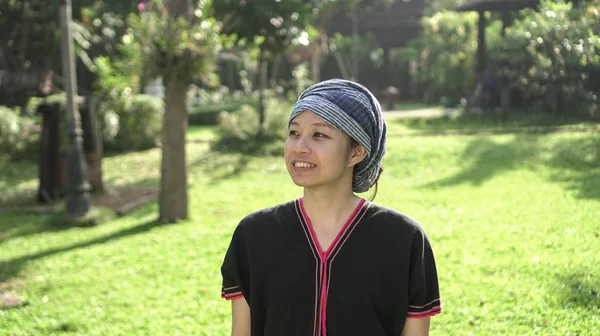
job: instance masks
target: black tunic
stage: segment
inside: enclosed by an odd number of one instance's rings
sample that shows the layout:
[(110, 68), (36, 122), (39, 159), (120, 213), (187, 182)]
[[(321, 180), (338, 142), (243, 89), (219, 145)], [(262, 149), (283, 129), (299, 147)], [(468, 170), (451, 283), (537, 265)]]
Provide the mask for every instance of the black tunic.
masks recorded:
[(251, 336), (399, 336), (407, 318), (429, 317), (441, 313), (437, 275), (433, 253), (426, 234), (415, 220), (396, 211), (362, 200), (327, 250), (322, 252), (300, 198), (296, 200), (250, 214), (242, 220), (235, 230), (221, 269), (223, 280), (222, 297), (226, 299), (245, 298), (251, 308)]

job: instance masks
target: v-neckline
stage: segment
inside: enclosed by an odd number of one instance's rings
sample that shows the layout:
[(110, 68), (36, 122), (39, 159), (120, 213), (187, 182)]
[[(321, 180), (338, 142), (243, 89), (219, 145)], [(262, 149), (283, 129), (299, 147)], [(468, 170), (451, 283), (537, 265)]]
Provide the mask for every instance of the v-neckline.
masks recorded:
[(335, 249), (338, 244), (340, 239), (344, 234), (347, 230), (350, 225), (356, 218), (358, 214), (365, 204), (366, 200), (362, 197), (361, 199), (345, 223), (340, 229), (330, 244), (326, 249), (323, 249), (319, 241), (311, 221), (309, 217), (306, 212), (303, 201), (303, 197), (299, 197), (299, 203), (302, 216), (308, 227), (310, 233), (310, 237), (317, 249), (318, 249), (319, 255), (322, 259), (327, 259), (329, 256), (329, 252)]

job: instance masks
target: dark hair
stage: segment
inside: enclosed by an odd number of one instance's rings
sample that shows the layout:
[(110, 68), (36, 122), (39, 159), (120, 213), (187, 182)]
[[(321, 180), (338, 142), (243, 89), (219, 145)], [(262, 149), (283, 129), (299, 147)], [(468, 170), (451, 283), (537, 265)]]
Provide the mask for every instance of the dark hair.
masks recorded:
[(372, 194), (369, 200), (372, 202), (376, 198), (378, 191), (378, 185), (379, 179), (384, 170), (382, 166), (380, 164), (378, 175), (374, 184), (374, 189)]
[[(368, 199), (372, 202), (376, 198), (378, 191), (378, 182), (380, 177), (383, 172), (383, 167), (380, 165), (378, 173), (376, 180), (374, 184), (374, 188), (370, 198)], [(350, 142), (351, 148), (356, 148), (359, 144), (354, 138), (350, 137)], [(354, 177), (355, 171), (353, 168), (353, 179)]]

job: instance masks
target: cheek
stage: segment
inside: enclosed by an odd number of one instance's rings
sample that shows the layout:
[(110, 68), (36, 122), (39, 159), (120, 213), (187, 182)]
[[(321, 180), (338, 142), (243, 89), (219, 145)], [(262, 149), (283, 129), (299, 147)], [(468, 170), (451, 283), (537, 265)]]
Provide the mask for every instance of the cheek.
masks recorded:
[(293, 145), (289, 138), (285, 141), (284, 148), (284, 157), (288, 157), (292, 151)]

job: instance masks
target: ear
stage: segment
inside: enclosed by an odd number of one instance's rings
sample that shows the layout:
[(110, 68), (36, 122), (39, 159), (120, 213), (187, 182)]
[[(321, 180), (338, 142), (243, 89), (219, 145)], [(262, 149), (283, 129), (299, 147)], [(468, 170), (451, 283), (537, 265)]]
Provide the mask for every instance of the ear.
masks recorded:
[(362, 160), (366, 158), (367, 154), (368, 154), (366, 150), (361, 144), (358, 145), (351, 149), (348, 165), (350, 167), (354, 166), (361, 162)]

